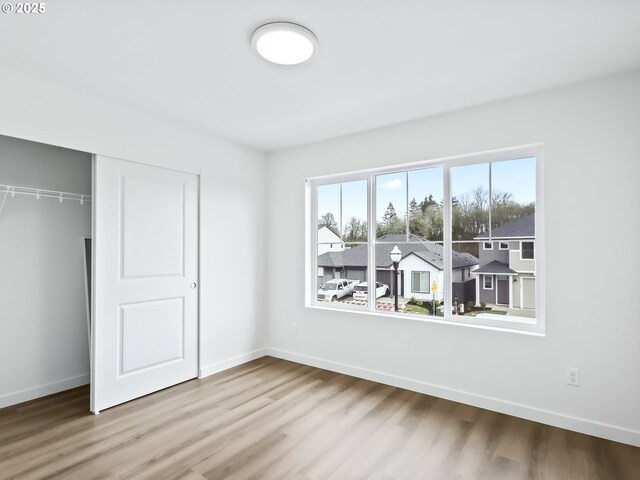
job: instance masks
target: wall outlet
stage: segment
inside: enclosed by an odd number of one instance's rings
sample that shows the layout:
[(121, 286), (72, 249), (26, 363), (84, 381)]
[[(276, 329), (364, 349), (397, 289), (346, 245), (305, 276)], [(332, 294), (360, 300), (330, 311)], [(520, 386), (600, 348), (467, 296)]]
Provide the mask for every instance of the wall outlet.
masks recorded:
[(297, 323), (293, 322), (291, 325), (291, 333), (292, 335), (296, 335), (297, 333)]
[(567, 367), (566, 368), (566, 384), (575, 386), (579, 386), (580, 384), (580, 373), (579, 368)]

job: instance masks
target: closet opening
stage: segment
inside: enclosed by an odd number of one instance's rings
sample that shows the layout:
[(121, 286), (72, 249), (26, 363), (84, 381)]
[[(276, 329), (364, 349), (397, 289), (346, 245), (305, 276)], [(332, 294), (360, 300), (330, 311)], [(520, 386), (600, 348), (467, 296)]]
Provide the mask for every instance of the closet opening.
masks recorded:
[(88, 153), (0, 135), (0, 366), (0, 408), (89, 384), (90, 378), (89, 311), (91, 267), (92, 203), (92, 156)]

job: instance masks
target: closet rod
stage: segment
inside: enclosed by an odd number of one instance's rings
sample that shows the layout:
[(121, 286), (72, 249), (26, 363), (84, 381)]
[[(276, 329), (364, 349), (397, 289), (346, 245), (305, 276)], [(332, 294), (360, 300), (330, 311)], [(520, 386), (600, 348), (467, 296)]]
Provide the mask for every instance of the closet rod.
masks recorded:
[(3, 194), (5, 199), (9, 196), (13, 197), (16, 195), (24, 195), (33, 196), (39, 199), (40, 197), (55, 198), (61, 203), (65, 200), (72, 200), (79, 201), (81, 205), (86, 201), (90, 202), (92, 197), (90, 195), (59, 191), (16, 186), (0, 184), (0, 194)]

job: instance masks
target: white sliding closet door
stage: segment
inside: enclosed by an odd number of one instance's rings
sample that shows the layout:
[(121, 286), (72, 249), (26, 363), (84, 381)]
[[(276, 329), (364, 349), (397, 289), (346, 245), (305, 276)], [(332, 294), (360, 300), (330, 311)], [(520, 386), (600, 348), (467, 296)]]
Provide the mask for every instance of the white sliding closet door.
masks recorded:
[(196, 377), (198, 365), (198, 177), (194, 175), (95, 155), (94, 166), (94, 250), (95, 266), (92, 363), (91, 408), (93, 413)]

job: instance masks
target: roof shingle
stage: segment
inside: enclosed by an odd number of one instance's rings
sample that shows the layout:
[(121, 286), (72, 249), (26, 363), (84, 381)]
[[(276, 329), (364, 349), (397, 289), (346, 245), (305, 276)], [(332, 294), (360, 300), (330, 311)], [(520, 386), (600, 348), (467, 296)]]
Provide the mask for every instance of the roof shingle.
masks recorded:
[[(444, 254), (442, 245), (434, 243), (406, 243), (406, 235), (398, 234), (381, 236), (378, 240), (392, 243), (376, 244), (376, 268), (390, 268), (392, 264), (390, 257), (390, 253), (396, 243), (401, 250), (403, 259), (410, 254), (414, 254), (440, 270), (444, 269)], [(348, 248), (341, 252), (328, 252), (318, 256), (318, 266), (325, 267), (366, 267), (367, 263), (368, 250), (367, 245), (363, 244)], [(479, 260), (471, 254), (452, 251), (452, 268), (459, 268), (478, 264)], [(411, 242), (426, 242), (420, 237), (412, 234), (408, 237)]]
[[(492, 238), (497, 239), (504, 239), (518, 237), (534, 238), (535, 234), (535, 213), (530, 214), (510, 221), (496, 228), (492, 229)], [(482, 239), (489, 238), (489, 232), (484, 232), (475, 237), (477, 239)]]

